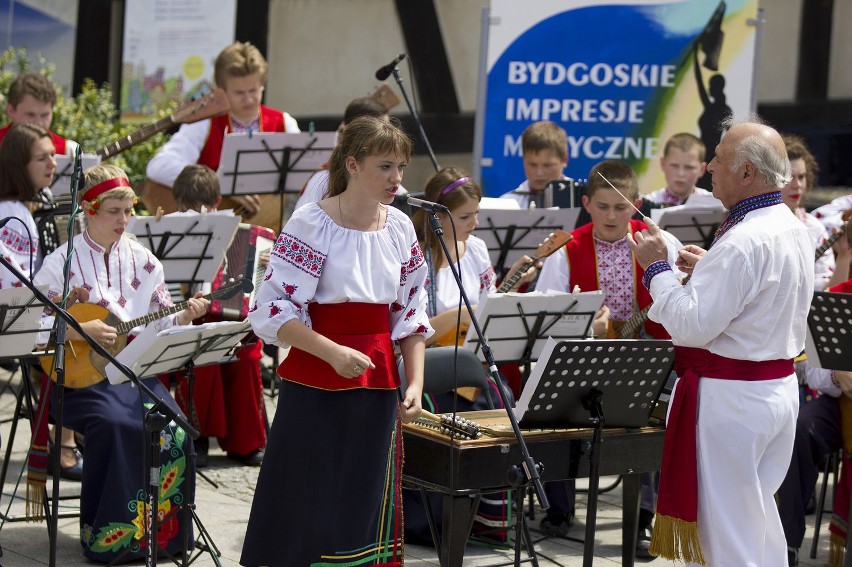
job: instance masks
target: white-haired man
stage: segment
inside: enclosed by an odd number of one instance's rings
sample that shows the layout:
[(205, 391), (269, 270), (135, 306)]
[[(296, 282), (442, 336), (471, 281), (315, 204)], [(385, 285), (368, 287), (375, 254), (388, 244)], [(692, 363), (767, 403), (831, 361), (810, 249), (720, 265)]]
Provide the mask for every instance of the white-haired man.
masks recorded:
[(804, 349), (807, 314), (813, 290), (813, 250), (807, 230), (782, 202), (779, 189), (790, 180), (790, 165), (782, 139), (776, 130), (757, 122), (733, 122), (707, 168), (712, 176), (713, 193), (730, 211), (708, 252), (690, 245), (682, 250), (675, 265), (692, 276), (687, 285), (680, 285), (666, 260), (666, 244), (655, 225), (636, 235), (630, 246), (645, 271), (645, 281), (655, 302), (648, 316), (664, 325), (673, 338), (678, 377), (668, 420), (655, 528), (651, 548), (653, 554), (694, 563), (727, 566), (773, 567), (787, 564), (786, 542), (773, 496), (781, 484), (790, 461), (798, 406), (797, 382), (792, 359)]

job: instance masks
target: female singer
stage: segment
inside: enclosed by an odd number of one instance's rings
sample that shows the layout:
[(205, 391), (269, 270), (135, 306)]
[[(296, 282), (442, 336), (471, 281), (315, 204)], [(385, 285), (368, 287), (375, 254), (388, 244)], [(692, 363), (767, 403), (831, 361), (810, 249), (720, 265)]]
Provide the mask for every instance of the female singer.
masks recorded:
[[(145, 496), (148, 483), (148, 449), (150, 434), (145, 430), (144, 415), (153, 401), (141, 396), (139, 389), (129, 382), (112, 385), (91, 368), (91, 386), (64, 390), (64, 424), (85, 435), (88, 463), (83, 472), (80, 511), (80, 534), (84, 555), (95, 561), (114, 564), (147, 555), (145, 525)], [(88, 303), (100, 305), (124, 322), (172, 307), (172, 301), (165, 285), (162, 266), (150, 251), (124, 234), (137, 199), (124, 172), (115, 165), (102, 164), (86, 171), (82, 204), (87, 220), (86, 231), (73, 239), (70, 284), (88, 291)], [(173, 554), (183, 549), (183, 507), (188, 501), (187, 480), (195, 471), (187, 469), (186, 447), (189, 440), (183, 430), (173, 424), (163, 429), (158, 513), (160, 518), (158, 545)], [(67, 251), (63, 246), (47, 256), (35, 279), (36, 284), (48, 286), (48, 296), (59, 297), (63, 290), (63, 268)], [(188, 324), (206, 312), (208, 300), (197, 297), (189, 300), (186, 308), (175, 315), (163, 314), (151, 324), (159, 329)], [(97, 317), (80, 324), (86, 332), (104, 346), (112, 346), (119, 338), (115, 328)], [(143, 380), (157, 396), (178, 412), (177, 405), (156, 377)], [(69, 338), (81, 339), (73, 329), (68, 329)], [(52, 325), (52, 317), (44, 317), (43, 325)], [(51, 396), (51, 406), (55, 407), (55, 388)]]
[[(52, 183), (56, 168), (55, 151), (49, 132), (43, 128), (34, 124), (22, 123), (13, 127), (0, 146), (0, 218), (14, 217), (0, 231), (0, 250), (4, 256), (8, 260), (26, 276), (31, 277), (38, 260), (37, 256), (39, 236), (29, 203), (33, 202), (40, 189), (47, 187)], [(0, 267), (0, 288), (18, 287), (22, 285), (6, 268)]]
[[(424, 288), (427, 269), (410, 219), (389, 205), (398, 191), (411, 150), (411, 140), (397, 126), (373, 117), (361, 117), (348, 124), (329, 161), (329, 197), (296, 210), (279, 236), (249, 318), (256, 334), (268, 344), (291, 345), (290, 353), (277, 371), (283, 380), (277, 409), (258, 481), (240, 563), (247, 566), (366, 565), (402, 566), (401, 470), (402, 446), (400, 424), (417, 418), (421, 408), (424, 337), (430, 334)], [(399, 379), (394, 358), (394, 341), (402, 351), (408, 383), (405, 392), (398, 394)]]

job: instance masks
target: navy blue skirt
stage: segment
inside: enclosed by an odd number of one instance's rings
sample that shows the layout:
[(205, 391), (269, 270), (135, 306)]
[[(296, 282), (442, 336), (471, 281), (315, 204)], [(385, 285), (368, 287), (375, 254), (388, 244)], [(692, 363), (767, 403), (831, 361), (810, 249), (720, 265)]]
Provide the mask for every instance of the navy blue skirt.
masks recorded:
[(255, 493), (240, 562), (244, 566), (296, 567), (346, 565), (359, 566), (402, 566), (401, 478), (402, 449), (396, 390), (374, 390), (362, 389), (327, 391), (285, 381), (281, 385), (278, 403)]

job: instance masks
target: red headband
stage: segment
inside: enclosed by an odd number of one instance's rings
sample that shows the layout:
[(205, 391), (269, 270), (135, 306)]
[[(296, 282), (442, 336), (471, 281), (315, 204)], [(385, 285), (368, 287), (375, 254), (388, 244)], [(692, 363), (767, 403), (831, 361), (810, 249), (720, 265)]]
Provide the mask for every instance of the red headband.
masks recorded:
[(115, 178), (104, 181), (95, 185), (86, 191), (83, 196), (83, 200), (90, 202), (97, 198), (104, 193), (112, 189), (119, 187), (132, 187), (126, 178), (120, 177)]

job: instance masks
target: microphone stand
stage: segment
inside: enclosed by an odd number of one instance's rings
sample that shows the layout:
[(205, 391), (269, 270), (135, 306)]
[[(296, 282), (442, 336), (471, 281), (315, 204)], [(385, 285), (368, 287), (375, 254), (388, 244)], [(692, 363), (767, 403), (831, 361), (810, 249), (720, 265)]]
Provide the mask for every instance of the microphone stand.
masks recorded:
[[(90, 346), (97, 353), (108, 360), (155, 404), (146, 414), (146, 427), (151, 433), (151, 454), (148, 497), (149, 512), (146, 521), (148, 552), (146, 566), (155, 567), (157, 562), (158, 503), (159, 475), (160, 432), (170, 421), (174, 421), (195, 440), (200, 433), (181, 415), (166, 404), (131, 370), (117, 359), (85, 331), (72, 315), (63, 308), (53, 304), (52, 300), (6, 259), (0, 254), (0, 264), (8, 270), (20, 281), (43, 303), (49, 306), (58, 315), (57, 324), (57, 338), (62, 337), (63, 343), (57, 342), (55, 352), (57, 368), (64, 364), (64, 343), (66, 324), (75, 330)], [(56, 536), (58, 504), (54, 497), (52, 524), (53, 534), (50, 553), (50, 566), (54, 567), (56, 558)], [(58, 493), (58, 475), (54, 475), (54, 495)], [(61, 434), (61, 428), (57, 428), (57, 436)], [(56, 456), (54, 464), (59, 464)], [(61, 416), (57, 414), (59, 424)], [(57, 400), (61, 405), (61, 397)]]
[(409, 99), (400, 74), (398, 67), (394, 65), (392, 72), (407, 105), (418, 127), (421, 138), (426, 148), (435, 171), (439, 171), (440, 167), (424, 129), (419, 115)]
[[(453, 262), (448, 262), (466, 308), (470, 315), (471, 323), (479, 338), (482, 352), (486, 360), (492, 379), (495, 384), (508, 417), (522, 456), (522, 464), (511, 466), (508, 472), (508, 477), (511, 484), (519, 488), (530, 483), (534, 485), (535, 491), (542, 509), (548, 510), (549, 503), (543, 487), (540, 475), (543, 465), (534, 461), (525, 442), (519, 427), (517, 419), (512, 410), (506, 387), (499, 377), (498, 370), (490, 347), (475, 317), (474, 312), (464, 288), (462, 280), (456, 266)], [(446, 242), (443, 236), (444, 232), (437, 214), (433, 212), (427, 215), (431, 229), (440, 242), (446, 258), (451, 258)], [(519, 561), (520, 547), (520, 532), (516, 544), (516, 565)], [(523, 521), (519, 516), (517, 522)], [(523, 514), (523, 510), (519, 510), (519, 514)]]

